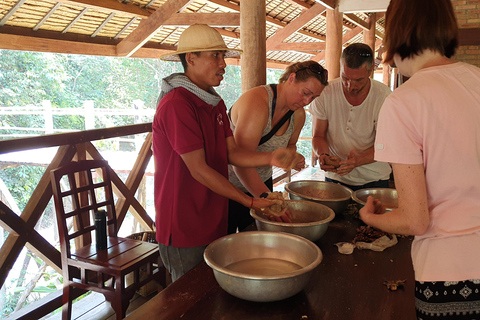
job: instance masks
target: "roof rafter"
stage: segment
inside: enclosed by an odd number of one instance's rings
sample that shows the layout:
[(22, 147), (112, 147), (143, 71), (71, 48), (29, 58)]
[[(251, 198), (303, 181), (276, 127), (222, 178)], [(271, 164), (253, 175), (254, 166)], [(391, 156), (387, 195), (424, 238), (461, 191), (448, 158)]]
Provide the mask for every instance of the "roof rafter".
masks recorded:
[(194, 0), (170, 0), (165, 3), (148, 18), (146, 19), (142, 19), (138, 27), (117, 45), (117, 54), (120, 56), (130, 56), (147, 42), (162, 27), (163, 23), (169, 19), (174, 14), (180, 11), (191, 3)]
[(318, 15), (325, 11), (325, 7), (322, 5), (317, 3), (309, 9), (303, 11), (297, 18), (293, 20), (284, 28), (280, 30), (277, 30), (276, 34), (269, 38), (266, 43), (266, 50), (268, 51), (275, 50), (276, 46), (283, 42), (286, 38), (300, 29), (307, 23)]

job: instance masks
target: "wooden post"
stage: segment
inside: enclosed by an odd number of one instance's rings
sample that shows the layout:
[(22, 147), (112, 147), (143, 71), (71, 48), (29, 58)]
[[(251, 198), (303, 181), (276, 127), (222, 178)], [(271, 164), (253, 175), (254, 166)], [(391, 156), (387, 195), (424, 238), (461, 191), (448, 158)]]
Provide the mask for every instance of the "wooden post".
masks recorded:
[(343, 13), (340, 13), (338, 7), (333, 10), (327, 9), (326, 45), (325, 57), (326, 67), (328, 71), (329, 79), (330, 80), (340, 77), (340, 60), (342, 51), (342, 47)]
[[(374, 53), (374, 58), (375, 56), (375, 44), (376, 38), (375, 34), (376, 28), (375, 29), (376, 23), (376, 13), (370, 13), (366, 21), (369, 25), (370, 30), (364, 30), (363, 33), (363, 42), (368, 45), (369, 45), (372, 50)], [(373, 78), (373, 71), (369, 77)]]
[(86, 100), (85, 102), (84, 100), (83, 106), (85, 110), (85, 130), (94, 129), (95, 129), (95, 124), (94, 105), (94, 101), (92, 100)]
[(256, 86), (266, 84), (266, 32), (265, 28), (266, 24), (266, 8), (264, 0), (249, 0), (241, 2), (240, 11), (240, 32), (241, 46), (243, 53), (241, 56), (241, 89), (243, 93)]
[(54, 132), (52, 109), (51, 105), (51, 101), (47, 100), (43, 100), (42, 103), (42, 105), (44, 109), (44, 115), (45, 129), (45, 133), (48, 134), (53, 134)]
[(390, 71), (390, 67), (387, 63), (383, 63), (383, 68), (382, 66), (383, 74), (383, 83), (388, 86), (390, 87), (390, 77), (391, 79)]
[[(145, 104), (143, 100), (137, 99), (133, 101), (133, 109), (139, 112), (134, 116), (134, 122), (135, 124), (143, 122), (142, 121), (143, 111), (145, 108)], [(139, 152), (143, 144), (144, 140), (145, 140), (143, 135), (140, 135), (136, 134), (134, 140), (135, 138), (135, 149), (138, 153)]]

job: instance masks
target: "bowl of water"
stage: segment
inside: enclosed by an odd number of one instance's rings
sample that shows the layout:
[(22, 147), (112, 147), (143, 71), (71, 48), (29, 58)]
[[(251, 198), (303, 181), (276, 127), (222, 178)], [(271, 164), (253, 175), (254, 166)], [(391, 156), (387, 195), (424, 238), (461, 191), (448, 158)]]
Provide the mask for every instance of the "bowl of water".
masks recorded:
[(250, 231), (237, 233), (225, 236), (216, 240), (207, 246), (204, 255), (205, 262), (213, 269), (214, 275), (221, 288), (235, 297), (254, 302), (268, 302), (286, 299), (302, 291), (308, 282), (314, 269), (321, 263), (323, 256), (321, 251), (316, 244), (305, 238), (292, 234), (264, 231)]

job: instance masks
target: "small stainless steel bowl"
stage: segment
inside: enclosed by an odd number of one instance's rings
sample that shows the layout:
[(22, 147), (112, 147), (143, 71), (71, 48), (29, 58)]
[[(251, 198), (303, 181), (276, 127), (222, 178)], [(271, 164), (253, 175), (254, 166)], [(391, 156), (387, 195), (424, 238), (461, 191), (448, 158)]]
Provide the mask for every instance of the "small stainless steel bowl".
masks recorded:
[(300, 180), (288, 183), (285, 185), (285, 189), (289, 194), (290, 199), (295, 200), (304, 200), (316, 202), (325, 205), (333, 210), (337, 216), (344, 213), (348, 205), (351, 201), (352, 194), (352, 190), (342, 185), (337, 183), (313, 180)]
[(388, 188), (369, 188), (365, 189), (361, 189), (356, 191), (352, 193), (352, 198), (358, 205), (360, 210), (365, 204), (369, 195), (373, 196), (373, 198), (381, 201), (384, 206), (385, 204), (386, 211), (390, 211), (398, 207), (398, 195), (396, 189)]
[(216, 240), (207, 246), (204, 255), (205, 262), (213, 269), (214, 275), (221, 288), (232, 295), (245, 300), (257, 302), (266, 302), (282, 300), (290, 297), (303, 290), (310, 278), (312, 272), (322, 261), (323, 255), (319, 248), (312, 242), (302, 237), (285, 233), (261, 231), (252, 231), (248, 232), (242, 232), (225, 236)]
[(285, 202), (287, 207), (287, 212), (289, 212), (291, 217), (292, 223), (271, 221), (260, 211), (253, 209), (250, 210), (250, 214), (254, 218), (258, 230), (264, 231), (285, 232), (298, 235), (312, 241), (316, 241), (322, 237), (327, 230), (329, 222), (333, 220), (335, 216), (334, 210), (324, 205), (310, 201), (298, 200), (290, 200)]

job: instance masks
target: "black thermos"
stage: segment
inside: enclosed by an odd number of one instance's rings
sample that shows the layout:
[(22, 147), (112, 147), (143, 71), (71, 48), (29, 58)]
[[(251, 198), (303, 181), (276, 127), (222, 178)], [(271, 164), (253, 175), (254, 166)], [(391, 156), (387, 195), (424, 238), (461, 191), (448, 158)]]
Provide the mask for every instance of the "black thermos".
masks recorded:
[(107, 248), (107, 231), (106, 214), (105, 210), (99, 210), (94, 212), (95, 218), (96, 240), (96, 246), (97, 250), (106, 250)]

